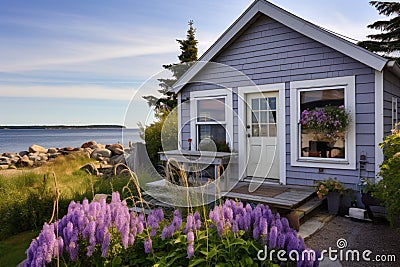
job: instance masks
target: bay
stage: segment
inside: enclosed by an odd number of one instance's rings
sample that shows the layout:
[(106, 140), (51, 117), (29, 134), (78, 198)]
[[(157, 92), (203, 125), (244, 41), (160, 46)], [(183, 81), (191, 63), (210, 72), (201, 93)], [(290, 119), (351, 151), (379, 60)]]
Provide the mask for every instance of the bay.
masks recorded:
[(112, 128), (110, 129), (0, 129), (0, 154), (6, 152), (18, 152), (26, 150), (33, 144), (37, 144), (46, 148), (55, 147), (53, 148), (74, 147), (80, 147), (83, 143), (94, 140), (102, 145), (120, 143), (127, 147), (130, 141), (134, 143), (143, 141), (140, 137), (140, 133), (139, 129), (122, 129)]

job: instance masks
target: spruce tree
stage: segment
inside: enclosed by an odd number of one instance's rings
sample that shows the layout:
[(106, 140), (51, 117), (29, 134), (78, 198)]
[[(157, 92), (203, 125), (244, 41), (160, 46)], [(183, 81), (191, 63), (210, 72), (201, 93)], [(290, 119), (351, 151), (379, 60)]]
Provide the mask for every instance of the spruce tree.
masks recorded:
[(180, 63), (169, 64), (162, 67), (170, 71), (171, 71), (173, 77), (169, 79), (159, 79), (161, 89), (157, 91), (164, 95), (160, 98), (153, 96), (144, 96), (143, 98), (147, 100), (149, 106), (154, 107), (156, 112), (155, 115), (156, 121), (147, 126), (139, 124), (142, 133), (141, 134), (145, 141), (148, 155), (155, 167), (158, 166), (158, 152), (164, 150), (172, 150), (177, 149), (178, 141), (178, 126), (177, 111), (173, 109), (177, 106), (177, 96), (171, 89), (176, 82), (188, 69), (197, 59), (197, 45), (198, 41), (195, 38), (195, 30), (193, 27), (193, 21), (189, 21), (189, 30), (188, 28), (186, 39), (176, 40), (180, 45), (181, 53), (178, 57)]
[(368, 28), (373, 29), (380, 30), (382, 33), (368, 35), (367, 38), (372, 39), (364, 41), (357, 43), (361, 46), (373, 52), (377, 52), (388, 58), (398, 59), (398, 57), (394, 57), (394, 52), (400, 52), (400, 2), (392, 2), (370, 1), (369, 3), (376, 8), (379, 14), (387, 16), (394, 16), (390, 19), (386, 20), (380, 20), (373, 23), (367, 26)]
[(173, 92), (171, 90), (176, 81), (182, 76), (197, 59), (198, 50), (197, 46), (198, 42), (195, 37), (195, 30), (193, 27), (193, 22), (192, 20), (188, 22), (189, 28), (187, 34), (186, 39), (179, 39), (175, 40), (180, 44), (181, 53), (178, 57), (180, 63), (176, 63), (165, 65), (162, 67), (172, 72), (173, 78), (165, 79), (159, 79), (161, 88), (159, 92), (164, 95), (160, 98), (153, 96), (143, 96), (148, 102), (149, 106), (154, 106), (157, 116), (162, 116), (170, 111), (177, 106), (176, 94)]

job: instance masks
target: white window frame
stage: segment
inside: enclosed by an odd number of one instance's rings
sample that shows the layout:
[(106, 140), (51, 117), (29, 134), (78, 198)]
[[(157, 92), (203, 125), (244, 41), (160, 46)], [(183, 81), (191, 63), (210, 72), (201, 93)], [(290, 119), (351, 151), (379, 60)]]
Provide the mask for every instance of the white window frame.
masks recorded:
[(392, 97), (392, 117), (391, 115), (392, 121), (391, 119), (392, 125), (392, 129), (393, 129), (397, 128), (398, 118), (398, 98), (396, 97)]
[[(229, 89), (213, 89), (215, 90), (194, 91), (190, 93), (190, 122), (191, 134), (190, 138), (192, 138), (191, 149), (194, 150), (198, 150), (199, 133), (198, 132), (198, 125), (203, 125), (218, 124), (225, 125), (226, 133), (226, 140), (232, 152), (233, 148), (233, 110), (232, 91)], [(225, 98), (225, 121), (212, 122), (198, 122), (197, 120), (198, 116), (197, 111), (197, 104), (199, 100), (216, 99), (219, 98)]]
[[(347, 169), (356, 169), (356, 154), (355, 111), (355, 76), (347, 76), (343, 77), (290, 82), (290, 105), (291, 123), (290, 127), (291, 135), (291, 165), (294, 166), (307, 167), (324, 168)], [(345, 159), (331, 158), (301, 157), (301, 135), (299, 122), (301, 114), (300, 105), (300, 93), (305, 91), (320, 90), (328, 90), (331, 89), (344, 89), (345, 101), (345, 108), (349, 111), (351, 118), (351, 122), (346, 135), (345, 150)]]

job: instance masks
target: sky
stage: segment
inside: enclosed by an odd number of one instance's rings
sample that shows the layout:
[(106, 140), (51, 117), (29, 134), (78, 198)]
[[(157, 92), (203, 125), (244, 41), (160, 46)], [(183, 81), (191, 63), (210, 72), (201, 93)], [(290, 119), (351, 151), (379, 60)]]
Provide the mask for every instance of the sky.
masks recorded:
[[(0, 125), (61, 125), (116, 124), (137, 127), (137, 122), (148, 123), (152, 120), (146, 101), (141, 99), (142, 95), (153, 94), (158, 88), (155, 78), (168, 76), (168, 72), (163, 71), (162, 65), (177, 62), (180, 51), (176, 39), (185, 39), (188, 20), (193, 20), (199, 47), (199, 56), (205, 52), (217, 39), (242, 13), (253, 2), (249, 0), (205, 0), (201, 1), (181, 0), (168, 1), (160, 0), (89, 0), (85, 1), (71, 0), (67, 1), (39, 0), (0, 0)], [(374, 33), (365, 26), (380, 18), (375, 9), (364, 0), (271, 0), (271, 2), (302, 18), (340, 34), (359, 40), (364, 40), (366, 35)], [(125, 113), (129, 106), (136, 111), (125, 119)]]

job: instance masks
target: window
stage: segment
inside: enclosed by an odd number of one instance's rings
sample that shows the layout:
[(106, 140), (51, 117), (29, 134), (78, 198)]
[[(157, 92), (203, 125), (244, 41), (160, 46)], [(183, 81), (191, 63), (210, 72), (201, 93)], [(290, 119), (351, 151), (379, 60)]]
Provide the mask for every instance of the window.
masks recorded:
[[(290, 121), (291, 139), (291, 165), (296, 166), (326, 168), (349, 169), (356, 169), (355, 119), (355, 76), (311, 80), (290, 82), (290, 107), (291, 117)], [(337, 132), (332, 136), (324, 131), (333, 123), (324, 122), (330, 117), (329, 114), (336, 114), (337, 110), (344, 110), (350, 114), (350, 123), (345, 131)], [(312, 127), (307, 120), (309, 118), (318, 122), (320, 126), (324, 130), (315, 130), (319, 127)], [(336, 130), (332, 126), (330, 129)], [(307, 117), (309, 113), (311, 116)]]
[[(324, 134), (308, 129), (300, 124), (300, 128), (301, 158), (313, 157), (320, 158), (345, 158), (345, 138), (329, 138)], [(345, 93), (343, 88), (339, 89), (311, 90), (300, 91), (300, 113), (307, 111), (319, 110), (323, 111), (325, 107), (339, 107), (345, 105)], [(323, 121), (325, 115), (322, 115), (317, 119)], [(341, 133), (344, 137), (346, 133)]]
[(397, 128), (398, 118), (398, 108), (397, 97), (392, 97), (392, 129), (393, 129)]
[(217, 147), (226, 144), (225, 113), (225, 97), (220, 98), (198, 99), (197, 102), (197, 118), (196, 120), (198, 137), (197, 142), (198, 140), (197, 147), (203, 141), (207, 139), (211, 139), (215, 143)]
[[(216, 147), (218, 151), (228, 151), (231, 147), (233, 135), (233, 113), (231, 109), (232, 97), (231, 91), (226, 89), (217, 89), (213, 90), (195, 91), (190, 93), (190, 117), (191, 119), (190, 136), (193, 140), (192, 145), (192, 150), (212, 150)], [(207, 142), (211, 140), (213, 142)]]
[(252, 115), (251, 131), (253, 137), (273, 137), (277, 136), (277, 132), (276, 115), (277, 115), (276, 108), (276, 97), (271, 97), (267, 98), (253, 98), (251, 101), (251, 109)]

